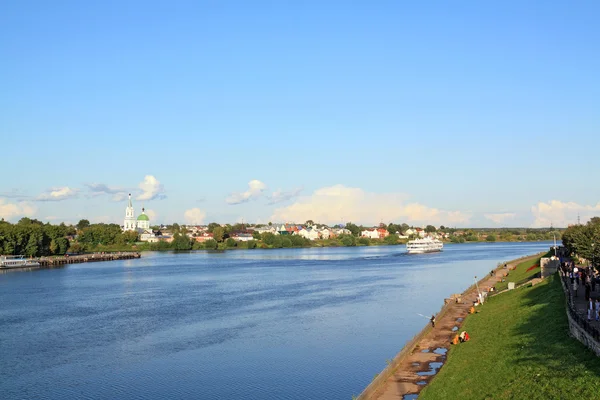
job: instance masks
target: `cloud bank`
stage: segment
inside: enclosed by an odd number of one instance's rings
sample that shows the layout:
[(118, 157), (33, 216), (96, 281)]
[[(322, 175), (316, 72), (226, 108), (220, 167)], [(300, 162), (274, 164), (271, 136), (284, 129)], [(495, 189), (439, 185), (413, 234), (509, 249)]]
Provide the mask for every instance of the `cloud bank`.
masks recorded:
[(198, 208), (191, 208), (193, 209), (189, 209), (184, 212), (184, 218), (186, 223), (192, 225), (199, 225), (203, 224), (206, 216), (206, 213)]
[(471, 215), (458, 211), (448, 211), (430, 207), (417, 203), (406, 203), (406, 195), (395, 193), (371, 193), (358, 188), (347, 187), (342, 184), (316, 190), (311, 196), (304, 197), (289, 206), (276, 209), (271, 217), (271, 221), (286, 222), (302, 222), (310, 219), (327, 224), (345, 222), (350, 222), (364, 224), (375, 224), (381, 222), (404, 222), (412, 224), (421, 224), (466, 225), (470, 220)]
[(516, 218), (516, 213), (489, 213), (484, 215), (485, 218), (492, 221), (497, 224), (501, 224), (505, 223), (510, 220), (514, 220), (515, 216)]
[(143, 180), (138, 186), (142, 192), (136, 199), (139, 200), (158, 200), (166, 198), (164, 186), (152, 175), (146, 175)]
[(112, 201), (122, 201), (126, 199), (129, 192), (127, 189), (118, 187), (112, 187), (105, 184), (99, 183), (93, 183), (91, 184), (86, 184), (92, 196), (97, 196), (106, 194), (112, 196)]
[(36, 201), (61, 201), (78, 197), (79, 191), (80, 190), (76, 189), (70, 188), (66, 186), (64, 187), (55, 187), (48, 190), (42, 193), (36, 197)]
[(573, 202), (564, 202), (557, 200), (552, 200), (548, 202), (540, 202), (530, 208), (534, 218), (533, 227), (548, 227), (552, 225), (556, 227), (566, 227), (577, 222), (579, 216), (581, 223), (586, 223), (592, 217), (600, 215), (600, 203), (593, 205), (583, 205)]
[(272, 193), (269, 197), (269, 204), (275, 204), (290, 200), (299, 196), (303, 189), (304, 188), (300, 187), (294, 189), (290, 191), (285, 192), (281, 190), (277, 190)]
[(6, 220), (10, 220), (22, 217), (31, 217), (37, 212), (37, 208), (32, 204), (28, 202), (9, 203), (4, 199), (0, 198), (0, 218), (4, 218)]
[(248, 184), (248, 189), (243, 192), (235, 192), (230, 194), (226, 199), (226, 203), (232, 205), (244, 203), (257, 198), (261, 196), (263, 191), (266, 189), (266, 185), (262, 182), (258, 180), (251, 180)]

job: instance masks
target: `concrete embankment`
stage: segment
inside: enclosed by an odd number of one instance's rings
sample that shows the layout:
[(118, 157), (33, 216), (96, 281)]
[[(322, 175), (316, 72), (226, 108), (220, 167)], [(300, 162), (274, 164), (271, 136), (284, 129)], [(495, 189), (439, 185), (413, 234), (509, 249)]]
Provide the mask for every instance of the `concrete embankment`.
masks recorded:
[(101, 253), (83, 254), (66, 256), (52, 257), (42, 257), (35, 259), (28, 259), (27, 261), (39, 263), (39, 266), (33, 267), (30, 265), (25, 265), (22, 267), (0, 268), (1, 270), (28, 268), (39, 268), (60, 266), (69, 264), (73, 264), (89, 262), (112, 261), (119, 260), (136, 259), (141, 257), (141, 254), (137, 252), (119, 252), (117, 253)]
[[(453, 336), (457, 334), (470, 308), (477, 299), (478, 290), (486, 291), (500, 281), (506, 272), (502, 266), (495, 269), (493, 274), (488, 275), (471, 286), (460, 295), (446, 300), (444, 305), (437, 315), (435, 329), (429, 323), (412, 339), (408, 342), (383, 371), (378, 375), (374, 379), (356, 399), (360, 400), (409, 399), (416, 398), (419, 392), (437, 372), (444, 362)], [(539, 257), (542, 253), (516, 259), (508, 263), (508, 268), (527, 260)]]

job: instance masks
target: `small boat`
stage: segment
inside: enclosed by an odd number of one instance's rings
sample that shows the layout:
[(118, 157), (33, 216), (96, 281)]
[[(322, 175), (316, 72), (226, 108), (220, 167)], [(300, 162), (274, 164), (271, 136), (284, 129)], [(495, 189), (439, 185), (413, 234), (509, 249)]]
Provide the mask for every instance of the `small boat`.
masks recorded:
[(425, 238), (412, 240), (407, 242), (406, 246), (408, 254), (418, 254), (434, 252), (438, 252), (442, 251), (443, 247), (443, 242), (437, 239), (427, 237)]
[(34, 259), (27, 259), (22, 255), (15, 256), (0, 256), (0, 269), (22, 268), (35, 267), (39, 267), (41, 264)]

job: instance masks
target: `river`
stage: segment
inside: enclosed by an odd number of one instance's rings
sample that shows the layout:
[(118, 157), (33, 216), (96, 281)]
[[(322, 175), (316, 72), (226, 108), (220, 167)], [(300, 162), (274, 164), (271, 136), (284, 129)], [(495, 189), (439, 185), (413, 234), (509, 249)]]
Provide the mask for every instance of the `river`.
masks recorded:
[(406, 255), (404, 246), (229, 251), (224, 253), (144, 253), (142, 259), (70, 265), (64, 268), (0, 273), (0, 392), (3, 399), (256, 399), (349, 399), (359, 394), (395, 354), (428, 322), (423, 316), (439, 311), (445, 297), (462, 291), (501, 262), (549, 249), (551, 242), (529, 243), (486, 243), (446, 245), (442, 254)]

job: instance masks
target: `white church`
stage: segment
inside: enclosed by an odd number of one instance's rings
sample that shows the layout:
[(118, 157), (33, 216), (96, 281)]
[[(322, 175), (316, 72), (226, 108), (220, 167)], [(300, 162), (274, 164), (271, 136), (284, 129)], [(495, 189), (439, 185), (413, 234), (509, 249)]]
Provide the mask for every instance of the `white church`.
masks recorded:
[(149, 241), (153, 242), (156, 238), (150, 226), (150, 222), (149, 217), (145, 214), (145, 210), (143, 207), (141, 213), (136, 219), (134, 214), (134, 210), (131, 199), (131, 194), (129, 194), (128, 205), (126, 211), (123, 227), (123, 231), (136, 231), (140, 236), (140, 241)]

